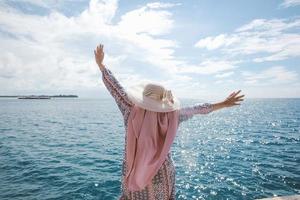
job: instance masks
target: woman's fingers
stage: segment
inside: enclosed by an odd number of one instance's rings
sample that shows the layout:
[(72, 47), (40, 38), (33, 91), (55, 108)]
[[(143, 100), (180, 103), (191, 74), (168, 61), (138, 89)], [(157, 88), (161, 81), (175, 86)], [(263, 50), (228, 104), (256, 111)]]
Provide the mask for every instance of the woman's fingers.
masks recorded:
[(241, 92), (241, 91), (240, 89), (238, 92), (234, 92), (230, 94), (227, 98), (228, 99), (238, 98), (235, 96)]
[(97, 49), (99, 52), (103, 52), (103, 46), (104, 48), (103, 44), (99, 44), (97, 47)]
[(228, 96), (230, 97), (236, 93), (234, 92), (233, 92)]
[(241, 90), (238, 91), (238, 92), (233, 95), (235, 96), (241, 92)]
[(96, 52), (99, 53), (100, 53), (101, 49), (101, 44), (99, 44), (96, 48)]
[(98, 58), (98, 55), (96, 51), (94, 50), (95, 59), (97, 62)]
[(236, 92), (232, 92), (226, 99), (230, 99), (234, 94)]
[(246, 95), (239, 95), (241, 96), (234, 97), (237, 99), (241, 99)]
[(95, 55), (100, 55), (104, 54), (103, 51), (104, 44), (103, 46), (103, 44), (99, 44), (96, 48)]
[(245, 99), (241, 98), (245, 96), (246, 95), (241, 95), (236, 97), (235, 98), (235, 104), (233, 105), (241, 105), (237, 103), (236, 102), (244, 101), (243, 100)]
[(229, 97), (234, 96), (235, 96), (242, 91), (240, 90), (237, 92), (232, 92), (229, 96)]

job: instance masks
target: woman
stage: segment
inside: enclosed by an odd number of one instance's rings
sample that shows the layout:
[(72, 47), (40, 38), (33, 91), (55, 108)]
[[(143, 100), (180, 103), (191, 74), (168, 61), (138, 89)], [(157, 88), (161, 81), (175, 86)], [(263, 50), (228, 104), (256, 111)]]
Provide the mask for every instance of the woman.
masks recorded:
[(190, 118), (196, 114), (206, 114), (219, 109), (236, 105), (241, 105), (237, 102), (242, 100), (243, 95), (237, 96), (241, 91), (231, 93), (223, 102), (213, 104), (209, 103), (184, 108), (180, 108), (180, 102), (172, 93), (163, 86), (157, 83), (142, 83), (130, 88), (126, 90), (121, 86), (112, 73), (103, 63), (104, 56), (103, 47), (101, 43), (94, 51), (96, 61), (102, 73), (102, 79), (106, 87), (115, 100), (124, 118), (124, 124), (126, 133), (125, 138), (125, 144), (124, 157), (122, 167), (121, 188), (122, 193), (119, 199), (132, 199), (136, 200), (140, 199), (163, 200), (175, 199), (175, 170), (172, 158), (171, 159), (170, 148), (175, 137), (177, 129), (180, 123)]

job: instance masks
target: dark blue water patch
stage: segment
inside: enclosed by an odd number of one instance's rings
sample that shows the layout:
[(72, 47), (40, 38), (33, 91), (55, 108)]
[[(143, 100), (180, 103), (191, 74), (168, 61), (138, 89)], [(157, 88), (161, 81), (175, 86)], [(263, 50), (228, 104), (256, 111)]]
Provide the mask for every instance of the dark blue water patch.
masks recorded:
[(7, 131), (10, 131), (14, 129), (10, 128), (0, 128), (0, 133)]
[(54, 124), (64, 125), (63, 124), (63, 123), (59, 121), (56, 121), (47, 119), (43, 121), (46, 123), (48, 123), (53, 125)]

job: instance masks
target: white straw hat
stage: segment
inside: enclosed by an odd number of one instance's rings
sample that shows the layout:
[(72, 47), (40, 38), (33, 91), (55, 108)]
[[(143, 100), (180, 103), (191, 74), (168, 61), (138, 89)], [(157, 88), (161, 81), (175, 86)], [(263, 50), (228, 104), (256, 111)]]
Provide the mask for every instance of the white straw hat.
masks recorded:
[[(171, 90), (168, 90), (160, 84), (158, 83), (152, 83), (144, 81), (136, 85), (132, 86), (127, 89), (126, 90), (128, 97), (133, 103), (140, 107), (151, 111), (158, 112), (168, 112), (172, 111), (177, 110), (180, 108), (180, 102), (171, 92)], [(157, 96), (160, 94), (150, 94), (151, 92), (149, 94), (151, 95), (145, 95), (145, 91), (144, 89), (151, 85), (157, 87), (157, 86), (163, 88), (163, 95), (161, 96)]]

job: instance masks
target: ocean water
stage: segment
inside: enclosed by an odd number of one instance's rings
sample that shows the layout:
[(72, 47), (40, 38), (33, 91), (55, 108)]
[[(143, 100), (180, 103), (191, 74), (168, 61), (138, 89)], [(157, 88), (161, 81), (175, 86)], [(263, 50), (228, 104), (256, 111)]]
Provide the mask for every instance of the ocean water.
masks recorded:
[[(80, 99), (29, 100), (7, 99), (0, 99), (0, 199), (97, 199), (116, 199), (120, 194), (120, 184), (121, 166), (124, 144), (124, 130), (122, 117), (113, 99)], [(285, 195), (300, 194), (300, 99), (245, 99), (242, 105), (213, 112), (206, 115), (197, 115), (180, 125), (176, 138), (171, 150), (176, 169), (176, 175), (177, 199), (251, 199)], [(183, 100), (183, 105), (191, 105), (197, 103), (205, 103), (192, 100)]]

